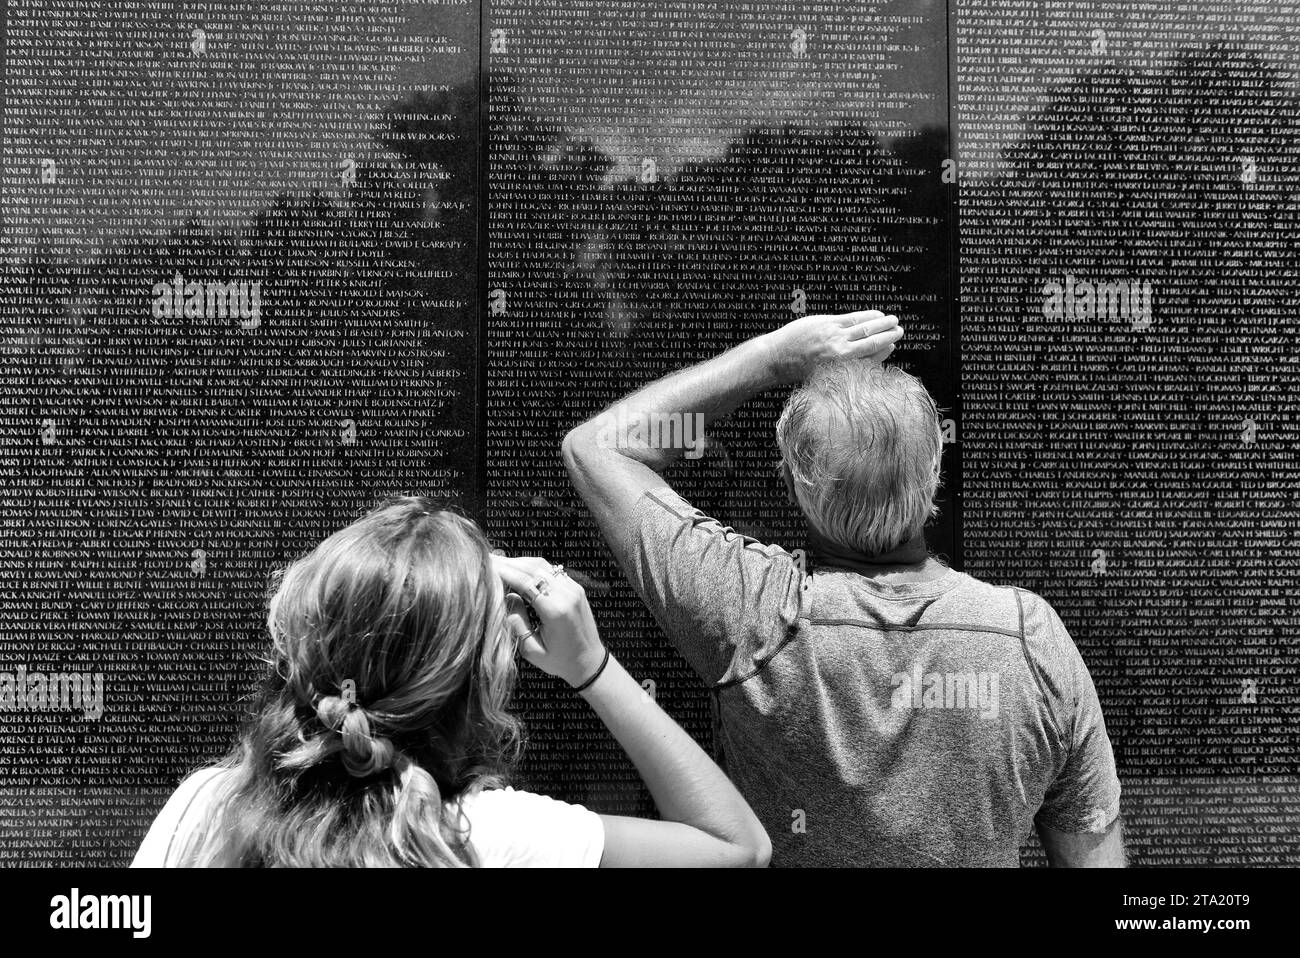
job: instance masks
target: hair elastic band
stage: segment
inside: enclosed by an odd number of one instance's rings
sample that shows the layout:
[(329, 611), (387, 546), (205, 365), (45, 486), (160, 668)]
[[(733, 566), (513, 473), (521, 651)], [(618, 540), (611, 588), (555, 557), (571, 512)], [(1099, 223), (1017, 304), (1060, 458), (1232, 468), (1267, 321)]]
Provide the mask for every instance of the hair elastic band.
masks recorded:
[(606, 647), (602, 662), (593, 675), (585, 682), (578, 686), (574, 687), (574, 692), (580, 692), (588, 688), (598, 679), (605, 669), (610, 659), (610, 651)]

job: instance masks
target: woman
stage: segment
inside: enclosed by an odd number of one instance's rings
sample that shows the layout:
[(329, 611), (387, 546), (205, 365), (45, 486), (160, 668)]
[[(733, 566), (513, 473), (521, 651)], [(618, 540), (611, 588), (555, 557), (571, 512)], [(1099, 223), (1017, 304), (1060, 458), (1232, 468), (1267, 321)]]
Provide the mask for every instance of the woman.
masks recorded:
[[(219, 766), (191, 774), (163, 808), (134, 859), (133, 866), (489, 866), (766, 865), (771, 847), (760, 823), (730, 782), (690, 737), (656, 705), (603, 647), (582, 587), (543, 559), (495, 557), (474, 523), (417, 497), (392, 500), (331, 537), (285, 571), (268, 607), (272, 667), (259, 704), (233, 754)], [(603, 815), (504, 785), (519, 746), (519, 723), (506, 709), (515, 678), (515, 649), (540, 669), (564, 679), (591, 705), (636, 765), (661, 813), (662, 821)]]

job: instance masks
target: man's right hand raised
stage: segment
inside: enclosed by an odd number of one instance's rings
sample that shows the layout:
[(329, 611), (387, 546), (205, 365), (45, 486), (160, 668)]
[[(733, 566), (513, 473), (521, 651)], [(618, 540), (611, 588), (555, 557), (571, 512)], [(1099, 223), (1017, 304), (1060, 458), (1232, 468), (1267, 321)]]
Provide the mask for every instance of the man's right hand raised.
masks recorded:
[(858, 358), (883, 362), (892, 353), (895, 343), (905, 335), (897, 316), (876, 310), (866, 310), (839, 314), (815, 314), (802, 317), (763, 337), (768, 348), (773, 373), (783, 383), (795, 383), (805, 380), (819, 364)]

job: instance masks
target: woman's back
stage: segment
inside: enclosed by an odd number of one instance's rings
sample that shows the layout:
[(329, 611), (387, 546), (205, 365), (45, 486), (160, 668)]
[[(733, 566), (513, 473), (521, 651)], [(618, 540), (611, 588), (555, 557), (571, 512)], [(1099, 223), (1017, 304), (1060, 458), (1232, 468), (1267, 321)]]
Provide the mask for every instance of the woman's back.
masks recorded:
[[(544, 796), (508, 788), (482, 790), (465, 797), (459, 804), (459, 813), (468, 824), (470, 844), (481, 867), (598, 867), (604, 847), (604, 830), (600, 816), (579, 805), (573, 805)], [(222, 796), (223, 786), (229, 783), (230, 770), (220, 766), (196, 771), (183, 782), (157, 816), (132, 863), (132, 867), (171, 867), (184, 864), (187, 844), (208, 820)], [(450, 813), (456, 814), (455, 803), (451, 803)]]

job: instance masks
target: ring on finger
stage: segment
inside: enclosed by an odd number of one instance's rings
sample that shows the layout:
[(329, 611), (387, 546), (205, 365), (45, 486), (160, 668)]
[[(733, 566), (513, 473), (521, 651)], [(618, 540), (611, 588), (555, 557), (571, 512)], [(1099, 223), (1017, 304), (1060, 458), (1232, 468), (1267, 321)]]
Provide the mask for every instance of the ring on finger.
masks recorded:
[(557, 564), (552, 567), (552, 577), (567, 577), (568, 573), (567, 573), (563, 564)]
[(548, 594), (550, 590), (550, 583), (547, 577), (542, 577), (535, 581), (531, 586), (538, 597), (544, 596)]

